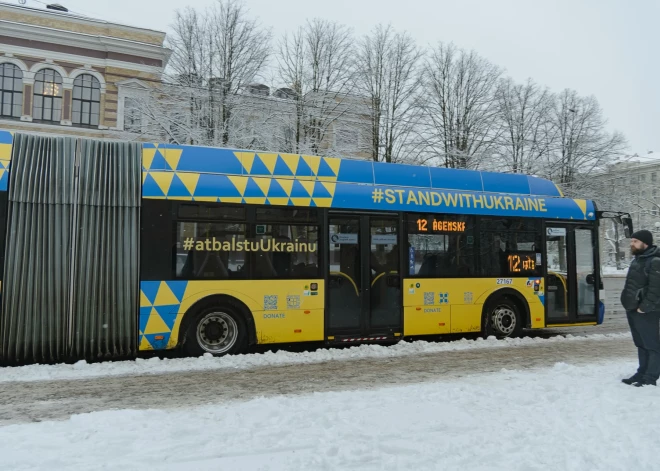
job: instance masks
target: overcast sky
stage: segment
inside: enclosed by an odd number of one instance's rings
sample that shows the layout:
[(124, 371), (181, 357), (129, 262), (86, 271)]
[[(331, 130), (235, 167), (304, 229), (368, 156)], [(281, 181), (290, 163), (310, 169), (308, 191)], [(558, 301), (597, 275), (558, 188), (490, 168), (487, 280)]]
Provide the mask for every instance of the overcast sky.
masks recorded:
[[(642, 155), (653, 149), (660, 159), (660, 0), (480, 0), (443, 1), (439, 0), (337, 0), (323, 1), (283, 0), (244, 0), (251, 12), (277, 35), (301, 25), (308, 18), (319, 17), (341, 22), (353, 28), (356, 34), (365, 34), (377, 23), (390, 23), (394, 28), (407, 31), (422, 45), (435, 44), (438, 40), (452, 41), (461, 47), (472, 49), (506, 70), (507, 74), (520, 82), (529, 77), (555, 91), (570, 87), (583, 95), (597, 96), (611, 128), (622, 131), (628, 139), (631, 151)], [(168, 32), (175, 10), (189, 4), (185, 1), (167, 0), (52, 0), (76, 12), (106, 19)], [(189, 3), (199, 9), (215, 0), (197, 0)], [(28, 0), (29, 5), (37, 0)]]

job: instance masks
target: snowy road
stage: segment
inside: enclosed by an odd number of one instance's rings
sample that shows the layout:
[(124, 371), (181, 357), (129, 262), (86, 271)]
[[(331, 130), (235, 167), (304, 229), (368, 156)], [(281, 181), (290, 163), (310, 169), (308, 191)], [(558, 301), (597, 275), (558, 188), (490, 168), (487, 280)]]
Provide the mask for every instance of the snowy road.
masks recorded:
[(619, 335), (610, 338), (602, 337), (555, 341), (549, 340), (538, 340), (500, 348), (479, 348), (414, 355), (334, 361), (232, 370), (227, 368), (214, 370), (133, 376), (113, 376), (87, 379), (26, 382), (0, 382), (0, 425), (25, 422), (66, 419), (74, 414), (115, 409), (170, 409), (228, 402), (283, 394), (294, 395), (319, 392), (371, 389), (387, 386), (430, 382), (509, 369), (521, 370), (542, 367), (551, 367), (558, 362), (567, 362), (573, 365), (584, 365), (612, 360), (634, 360), (636, 355), (631, 338)]

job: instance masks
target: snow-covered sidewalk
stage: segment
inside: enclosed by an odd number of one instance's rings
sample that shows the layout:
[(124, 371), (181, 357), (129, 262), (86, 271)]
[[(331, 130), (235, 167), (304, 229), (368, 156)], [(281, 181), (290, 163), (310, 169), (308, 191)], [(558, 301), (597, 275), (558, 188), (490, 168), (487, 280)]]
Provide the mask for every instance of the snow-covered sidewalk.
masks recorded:
[(526, 337), (514, 339), (496, 340), (495, 338), (446, 342), (428, 342), (424, 341), (402, 342), (392, 346), (364, 345), (347, 348), (325, 348), (314, 351), (300, 353), (283, 351), (229, 356), (217, 358), (209, 354), (196, 358), (182, 358), (166, 359), (154, 358), (131, 361), (92, 363), (81, 361), (74, 364), (36, 365), (0, 368), (0, 382), (59, 380), (67, 380), (111, 376), (129, 376), (149, 374), (163, 374), (180, 372), (228, 369), (232, 370), (271, 366), (320, 363), (328, 361), (396, 357), (464, 350), (514, 347), (539, 345), (545, 343), (570, 342), (581, 342), (593, 340), (619, 339), (630, 337), (630, 333), (595, 334), (584, 336), (557, 336), (546, 339)]
[(34, 469), (201, 470), (238, 469), (261, 470), (461, 470), (597, 470), (660, 469), (660, 433), (660, 390), (652, 387), (635, 388), (621, 384), (618, 379), (634, 371), (634, 361), (620, 361), (612, 363), (577, 367), (561, 363), (547, 369), (490, 373), (423, 384), (367, 390), (317, 393), (297, 396), (282, 396), (177, 410), (120, 410), (77, 415), (66, 421), (0, 426), (0, 469)]
[(627, 275), (628, 269), (627, 267), (625, 268), (618, 269), (615, 267), (606, 266), (608, 267), (602, 267), (602, 271), (603, 275), (617, 275), (625, 277)]

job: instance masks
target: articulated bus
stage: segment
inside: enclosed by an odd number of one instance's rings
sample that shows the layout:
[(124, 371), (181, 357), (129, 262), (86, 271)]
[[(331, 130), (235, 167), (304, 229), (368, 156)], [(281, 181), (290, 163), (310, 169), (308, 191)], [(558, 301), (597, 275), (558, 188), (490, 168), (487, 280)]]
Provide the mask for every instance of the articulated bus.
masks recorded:
[[(517, 336), (524, 329), (600, 324), (603, 319), (597, 226), (601, 215), (592, 201), (564, 197), (554, 182), (532, 176), (219, 148), (97, 140), (0, 131), (0, 269), (2, 298), (0, 318), (0, 361), (4, 364), (135, 357), (147, 351), (181, 349), (188, 355), (240, 353), (255, 345), (323, 341), (326, 345), (394, 342), (404, 339), (475, 333), (500, 337)], [(614, 215), (632, 231), (631, 219)]]

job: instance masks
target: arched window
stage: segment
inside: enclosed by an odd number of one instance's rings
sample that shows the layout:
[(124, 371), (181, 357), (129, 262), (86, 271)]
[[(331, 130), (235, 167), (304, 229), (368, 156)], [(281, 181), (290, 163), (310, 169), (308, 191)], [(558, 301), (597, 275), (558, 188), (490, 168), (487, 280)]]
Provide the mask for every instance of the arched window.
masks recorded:
[(35, 74), (34, 93), (33, 118), (35, 120), (60, 122), (62, 118), (62, 77), (58, 72), (52, 69), (43, 69)]
[(22, 84), (23, 75), (21, 70), (15, 65), (11, 63), (2, 63), (0, 66), (0, 115), (4, 117), (9, 117), (20, 118), (22, 114), (23, 82)]
[(73, 87), (72, 108), (72, 123), (76, 125), (89, 126), (98, 126), (100, 113), (100, 83), (98, 79), (91, 75), (87, 74), (82, 74), (75, 78)]

